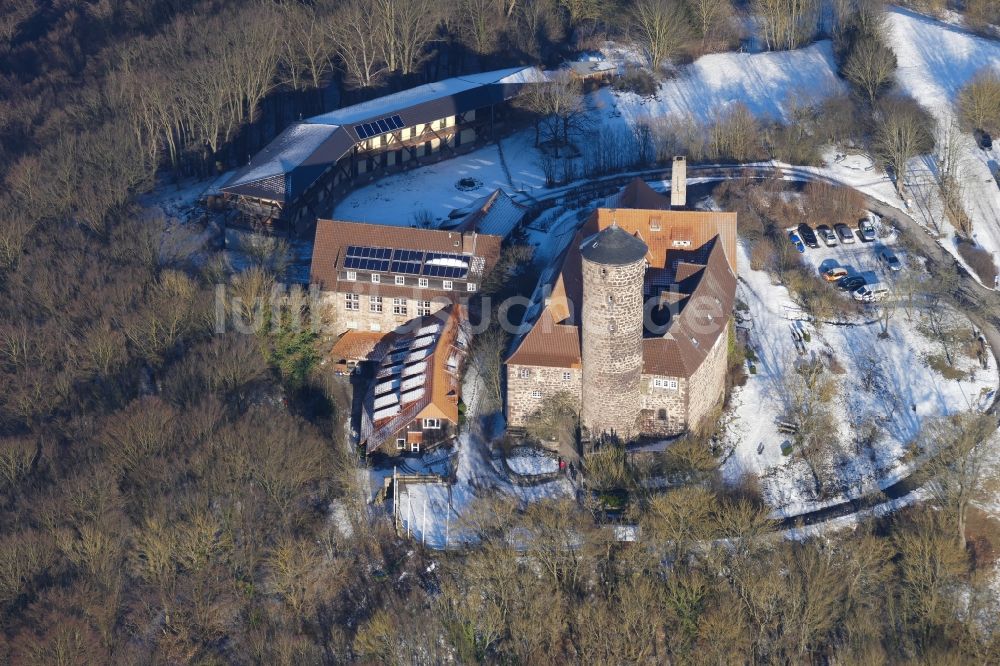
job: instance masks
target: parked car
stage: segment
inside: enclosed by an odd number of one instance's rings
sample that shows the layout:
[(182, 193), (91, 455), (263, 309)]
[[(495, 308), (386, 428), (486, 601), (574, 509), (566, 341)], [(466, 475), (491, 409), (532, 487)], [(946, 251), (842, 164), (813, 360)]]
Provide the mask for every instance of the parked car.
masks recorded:
[(862, 275), (852, 275), (840, 279), (837, 283), (837, 287), (843, 290), (852, 292), (865, 285), (868, 281)]
[(863, 302), (877, 302), (885, 299), (890, 293), (888, 287), (880, 283), (861, 286), (853, 292), (853, 299)]
[(795, 231), (790, 231), (788, 234), (789, 239), (796, 248), (799, 253), (805, 253), (805, 246), (802, 242), (798, 235)]
[(811, 248), (817, 248), (819, 247), (816, 235), (811, 227), (804, 223), (798, 224), (798, 233), (806, 245)]
[(850, 244), (855, 242), (853, 231), (845, 223), (839, 223), (835, 225), (834, 229), (838, 235), (842, 243)]
[(835, 246), (837, 243), (836, 235), (830, 227), (826, 225), (820, 225), (816, 227), (815, 231), (818, 237), (829, 247)]
[(877, 236), (876, 231), (874, 226), (869, 218), (862, 218), (858, 223), (858, 229), (862, 242), (870, 242), (876, 240)]
[(902, 265), (900, 261), (890, 249), (883, 247), (878, 251), (878, 259), (886, 268), (894, 272), (902, 270)]
[(837, 282), (848, 275), (848, 271), (842, 267), (834, 267), (822, 273), (822, 277), (829, 282)]
[(982, 150), (991, 150), (993, 146), (990, 134), (980, 129), (974, 129), (973, 133), (977, 144)]

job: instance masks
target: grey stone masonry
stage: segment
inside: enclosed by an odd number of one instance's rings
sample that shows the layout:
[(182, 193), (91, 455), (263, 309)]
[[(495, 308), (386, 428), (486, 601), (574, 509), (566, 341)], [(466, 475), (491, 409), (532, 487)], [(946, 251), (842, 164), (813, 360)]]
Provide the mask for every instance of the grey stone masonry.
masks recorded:
[(641, 434), (645, 436), (672, 436), (682, 433), (687, 427), (687, 403), (689, 392), (689, 386), (687, 378), (657, 376), (643, 374), (641, 382), (643, 416), (641, 426)]
[(507, 365), (507, 414), (508, 424), (513, 427), (525, 427), (526, 419), (540, 407), (543, 400), (560, 392), (568, 392), (579, 400), (581, 392), (581, 373), (580, 369), (519, 365)]
[(729, 332), (730, 322), (725, 329), (720, 333), (711, 349), (696, 371), (691, 375), (690, 382), (691, 390), (688, 397), (688, 428), (698, 429), (725, 395), (725, 376), (727, 367)]
[(643, 282), (645, 270), (645, 258), (622, 264), (596, 263), (584, 257), (581, 262), (583, 301), (581, 311), (581, 335), (583, 376), (582, 391), (582, 422), (594, 439), (606, 434), (614, 434), (625, 440), (637, 435), (641, 406), (640, 383), (643, 361)]

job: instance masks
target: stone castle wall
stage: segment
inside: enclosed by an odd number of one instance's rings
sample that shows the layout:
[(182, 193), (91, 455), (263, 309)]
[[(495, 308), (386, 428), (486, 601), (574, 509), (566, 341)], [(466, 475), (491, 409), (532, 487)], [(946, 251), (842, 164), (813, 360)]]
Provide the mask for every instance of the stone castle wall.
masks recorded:
[(706, 418), (724, 397), (727, 365), (729, 332), (730, 322), (719, 335), (705, 359), (689, 380), (691, 388), (688, 398), (688, 428), (697, 428), (701, 426)]
[[(689, 384), (686, 378), (656, 376), (644, 374), (641, 381), (642, 405), (642, 413), (641, 430), (643, 435), (652, 436), (671, 436), (683, 433), (687, 429)], [(658, 387), (653, 385), (656, 379), (677, 381), (677, 389)], [(660, 418), (660, 410), (666, 410), (666, 419)]]
[(507, 383), (506, 396), (508, 425), (514, 427), (524, 427), (527, 418), (540, 407), (544, 399), (564, 390), (580, 399), (582, 374), (579, 369), (518, 365), (507, 365)]
[(593, 438), (612, 432), (625, 440), (636, 435), (641, 406), (640, 385), (642, 366), (643, 298), (644, 259), (625, 265), (610, 265), (594, 263), (582, 258), (583, 305), (581, 309), (583, 381), (582, 388), (582, 422)]

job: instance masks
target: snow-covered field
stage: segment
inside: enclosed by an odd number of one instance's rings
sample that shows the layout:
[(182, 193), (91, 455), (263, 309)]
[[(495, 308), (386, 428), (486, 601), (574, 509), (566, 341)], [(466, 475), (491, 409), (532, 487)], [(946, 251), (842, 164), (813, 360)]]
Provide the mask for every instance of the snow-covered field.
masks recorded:
[[(898, 59), (897, 85), (931, 112), (941, 127), (947, 128), (956, 120), (955, 101), (961, 88), (983, 67), (991, 67), (1000, 73), (1000, 42), (975, 36), (947, 24), (898, 8), (893, 8), (889, 13), (889, 43)], [(963, 199), (965, 209), (972, 219), (975, 240), (1000, 260), (1000, 252), (1000, 190), (990, 171), (990, 162), (998, 159), (997, 151), (988, 154), (977, 147), (971, 134), (963, 133), (957, 138), (962, 157), (959, 169), (965, 186)], [(906, 177), (914, 191), (915, 204), (922, 208), (928, 227), (933, 228), (934, 218), (941, 220), (940, 205), (933, 187), (934, 162), (920, 163), (916, 159)], [(957, 256), (953, 244), (945, 242), (944, 246)]]
[(799, 50), (767, 53), (722, 53), (703, 56), (690, 65), (682, 68), (678, 75), (661, 83), (656, 97), (644, 98), (633, 93), (621, 93), (605, 87), (594, 93), (595, 106), (603, 111), (609, 119), (620, 118), (632, 124), (653, 118), (674, 117), (690, 117), (698, 121), (709, 122), (735, 102), (743, 102), (756, 116), (785, 120), (791, 105), (812, 103), (832, 94), (845, 90), (845, 84), (837, 75), (830, 41), (822, 41)]
[[(979, 370), (977, 360), (956, 354), (956, 366), (972, 374), (965, 381), (948, 380), (927, 365), (928, 356), (941, 353), (940, 344), (923, 336), (903, 312), (897, 312), (889, 324), (889, 339), (879, 339), (880, 325), (876, 320), (851, 326), (811, 325), (782, 285), (774, 285), (766, 272), (750, 270), (745, 248), (741, 246), (739, 260), (740, 283), (737, 297), (747, 305), (750, 324), (750, 343), (757, 357), (757, 374), (751, 374), (745, 386), (734, 390), (732, 411), (725, 425), (726, 437), (733, 450), (723, 467), (724, 476), (732, 481), (747, 473), (761, 477), (764, 494), (776, 509), (776, 515), (794, 515), (889, 485), (906, 472), (905, 456), (924, 419), (986, 406), (997, 384), (997, 369)], [(833, 359), (843, 370), (834, 402), (834, 417), (840, 432), (831, 433), (831, 454), (825, 475), (837, 490), (822, 498), (816, 496), (811, 470), (799, 454), (782, 455), (782, 443), (792, 438), (777, 431), (777, 420), (790, 420), (787, 380), (799, 360)], [(879, 435), (875, 446), (861, 443), (860, 424), (875, 423)], [(792, 334), (793, 327), (809, 333), (809, 339), (800, 350)]]

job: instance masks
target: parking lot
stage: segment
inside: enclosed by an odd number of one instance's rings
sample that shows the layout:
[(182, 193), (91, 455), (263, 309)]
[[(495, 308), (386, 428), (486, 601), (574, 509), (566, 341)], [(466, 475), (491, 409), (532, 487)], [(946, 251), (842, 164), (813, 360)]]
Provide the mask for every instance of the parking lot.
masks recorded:
[[(853, 236), (854, 243), (844, 243), (838, 234), (835, 245), (828, 246), (821, 237), (817, 239), (818, 247), (814, 248), (806, 246), (802, 256), (804, 262), (814, 268), (819, 275), (833, 268), (842, 267), (847, 271), (848, 276), (863, 276), (867, 285), (879, 282), (891, 287), (895, 278), (901, 272), (891, 271), (880, 262), (879, 257), (882, 250), (887, 249), (899, 259), (905, 271), (905, 257), (897, 246), (897, 237), (894, 229), (882, 227), (876, 215), (872, 217), (878, 237), (872, 241), (864, 241), (856, 223), (849, 225)], [(836, 290), (836, 283), (832, 282), (830, 286)], [(796, 228), (788, 230), (795, 231), (801, 237)]]

